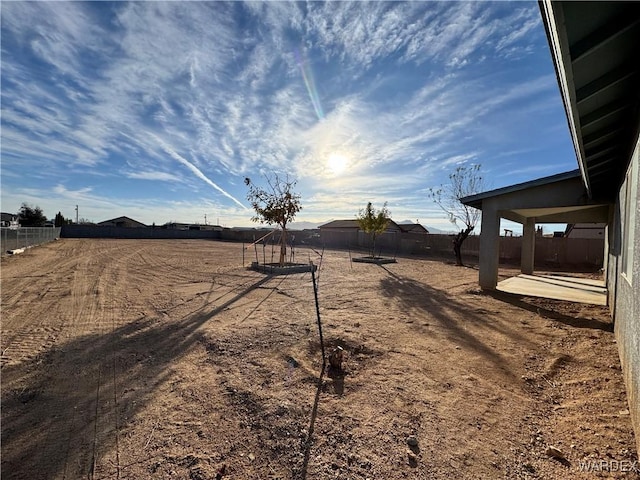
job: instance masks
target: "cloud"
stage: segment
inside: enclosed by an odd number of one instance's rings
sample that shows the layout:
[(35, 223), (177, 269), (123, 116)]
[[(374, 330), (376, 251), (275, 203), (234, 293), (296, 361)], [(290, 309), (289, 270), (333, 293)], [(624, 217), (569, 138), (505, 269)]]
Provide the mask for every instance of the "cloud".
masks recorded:
[(179, 177), (167, 172), (143, 171), (138, 172), (129, 172), (125, 175), (129, 178), (155, 181), (156, 180), (160, 181), (175, 182), (180, 181)]
[[(371, 195), (427, 212), (431, 204), (411, 192), (439, 182), (449, 167), (465, 160), (492, 164), (492, 157), (537, 143), (534, 137), (524, 143), (517, 134), (531, 122), (543, 124), (546, 132), (565, 121), (547, 122), (549, 114), (561, 108), (551, 62), (545, 68), (530, 70), (525, 58), (549, 54), (535, 5), (470, 2), (247, 2), (120, 2), (110, 3), (8, 2), (2, 6), (2, 178), (19, 179), (19, 171), (30, 171), (28, 182), (10, 184), (27, 188), (60, 184), (81, 192), (91, 176), (93, 192), (86, 200), (105, 198), (109, 189), (123, 196), (122, 188), (109, 188), (108, 179), (125, 177), (127, 188), (152, 196), (160, 189), (175, 202), (192, 202), (206, 183), (222, 195), (229, 208), (247, 215), (236, 179), (272, 171), (297, 175), (306, 197), (317, 199), (302, 215), (353, 209)], [(351, 159), (346, 172), (336, 176), (325, 167), (328, 157), (336, 152)], [(308, 91), (302, 72), (303, 65), (314, 78), (315, 87)], [(181, 175), (176, 162), (193, 174)]]
[(208, 178), (204, 173), (181, 155), (176, 152), (168, 145), (164, 141), (152, 134), (151, 137), (154, 138), (164, 151), (173, 158), (185, 166), (199, 178), (221, 193), (221, 194), (235, 202), (239, 206), (248, 210), (250, 209), (244, 205), (238, 200), (215, 183)]

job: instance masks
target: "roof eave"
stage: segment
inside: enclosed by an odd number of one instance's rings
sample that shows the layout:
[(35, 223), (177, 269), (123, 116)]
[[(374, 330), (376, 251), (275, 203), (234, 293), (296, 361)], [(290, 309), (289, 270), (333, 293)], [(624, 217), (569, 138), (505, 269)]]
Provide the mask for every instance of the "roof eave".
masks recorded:
[(582, 137), (579, 133), (581, 126), (575, 96), (575, 88), (572, 71), (570, 67), (571, 63), (569, 45), (564, 28), (558, 28), (564, 21), (561, 2), (553, 2), (549, 0), (540, 0), (539, 4), (547, 37), (562, 98), (576, 156), (581, 176), (589, 198), (593, 195), (587, 171)]
[(460, 198), (460, 202), (468, 206), (479, 209), (482, 209), (482, 202), (484, 199), (506, 194), (527, 189), (528, 188), (550, 184), (577, 177), (582, 173), (578, 169), (558, 174), (504, 187)]

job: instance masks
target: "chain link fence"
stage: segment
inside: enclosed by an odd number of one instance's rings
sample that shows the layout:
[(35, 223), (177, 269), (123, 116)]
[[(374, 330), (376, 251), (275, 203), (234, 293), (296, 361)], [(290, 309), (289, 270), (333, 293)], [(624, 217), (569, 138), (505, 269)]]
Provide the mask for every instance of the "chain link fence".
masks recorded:
[(60, 228), (44, 227), (21, 227), (17, 228), (1, 227), (0, 238), (0, 251), (2, 255), (6, 255), (11, 251), (23, 248), (34, 246), (52, 241), (60, 237)]

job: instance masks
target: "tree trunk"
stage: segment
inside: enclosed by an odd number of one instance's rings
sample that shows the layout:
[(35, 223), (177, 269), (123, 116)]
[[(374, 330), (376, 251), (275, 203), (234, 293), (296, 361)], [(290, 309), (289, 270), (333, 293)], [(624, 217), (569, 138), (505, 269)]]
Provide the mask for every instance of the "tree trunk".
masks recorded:
[(460, 266), (464, 266), (462, 260), (461, 252), (461, 248), (463, 243), (473, 230), (474, 228), (473, 226), (469, 226), (465, 229), (460, 231), (454, 238), (453, 243), (453, 247), (456, 258), (456, 265)]
[(286, 256), (286, 229), (284, 228), (282, 229), (281, 238), (281, 244), (280, 253), (279, 266), (283, 267), (285, 262)]

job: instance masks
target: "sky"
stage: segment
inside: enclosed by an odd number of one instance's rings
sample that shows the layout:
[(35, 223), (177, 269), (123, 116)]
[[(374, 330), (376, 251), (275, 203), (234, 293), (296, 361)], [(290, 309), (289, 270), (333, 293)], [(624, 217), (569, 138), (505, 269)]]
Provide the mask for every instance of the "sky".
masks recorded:
[(578, 168), (537, 2), (422, 2), (131, 2), (1, 2), (1, 210), (16, 213), (23, 202), (41, 207), (49, 219), (59, 211), (68, 219), (78, 217), (97, 222), (125, 215), (147, 224), (172, 222), (215, 223), (227, 226), (253, 226), (244, 177), (264, 186), (266, 174), (276, 173), (296, 179), (303, 209), (296, 218), (302, 226), (355, 217), (370, 200), (376, 208), (386, 202), (395, 221), (413, 220), (443, 230), (456, 229), (429, 196), (429, 190), (449, 181), (447, 176), (458, 166), (480, 165), (489, 190)]

